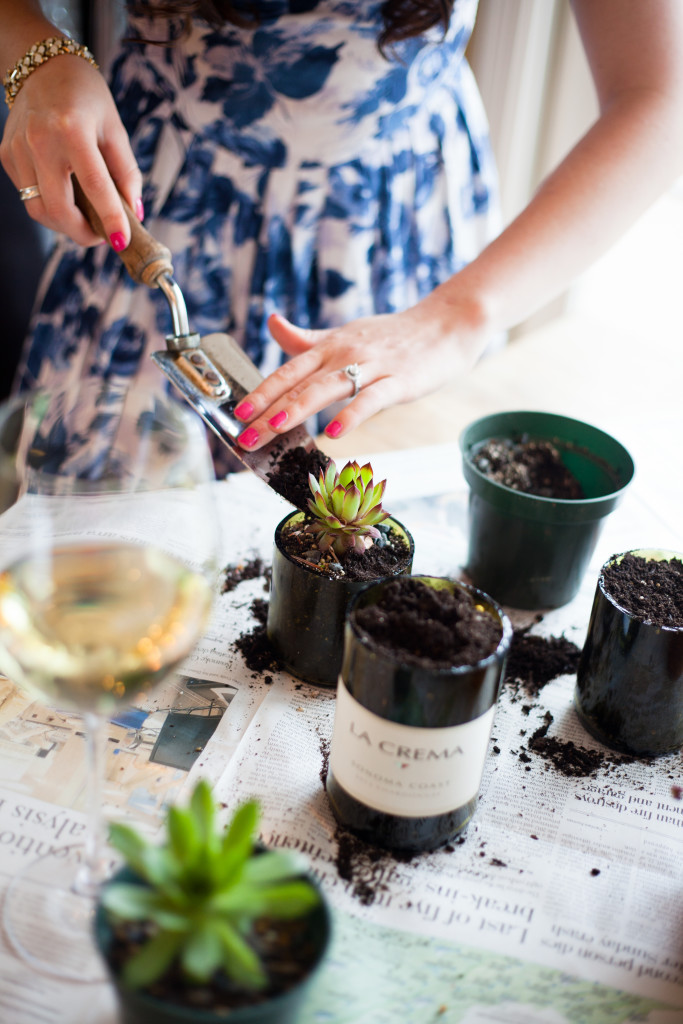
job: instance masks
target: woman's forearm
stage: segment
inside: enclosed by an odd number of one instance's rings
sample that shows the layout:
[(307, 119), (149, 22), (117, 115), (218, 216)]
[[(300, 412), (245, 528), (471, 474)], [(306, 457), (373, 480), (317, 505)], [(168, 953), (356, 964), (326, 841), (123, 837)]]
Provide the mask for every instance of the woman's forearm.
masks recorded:
[(600, 104), (599, 119), (541, 186), (526, 208), (476, 260), (434, 293), (434, 302), (465, 304), (480, 344), (483, 335), (514, 326), (566, 288), (574, 278), (607, 250), (648, 207), (683, 171), (683, 4), (678, 0), (652, 0), (646, 5), (637, 0), (574, 0), (573, 4)]
[(43, 14), (39, 3), (34, 0), (0, 0), (0, 75), (4, 76), (5, 72), (21, 59), (31, 46), (45, 38), (59, 33), (55, 27)]
[(603, 254), (683, 171), (683, 99), (634, 94), (614, 103), (566, 157), (559, 167), (547, 178), (523, 212), (473, 262), (433, 294), (434, 301), (462, 303), (466, 294), (474, 325), (487, 335), (514, 326), (564, 290), (578, 274)]

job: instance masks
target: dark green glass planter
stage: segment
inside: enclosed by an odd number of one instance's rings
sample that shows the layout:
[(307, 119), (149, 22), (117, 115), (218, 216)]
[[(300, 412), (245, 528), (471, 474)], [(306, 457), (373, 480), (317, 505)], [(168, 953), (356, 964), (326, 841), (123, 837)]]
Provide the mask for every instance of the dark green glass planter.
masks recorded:
[[(440, 577), (413, 577), (436, 589), (463, 590), (502, 627), (502, 636), (495, 651), (477, 664), (442, 668), (411, 663), (374, 645), (355, 622), (354, 611), (379, 601), (389, 581), (374, 585), (352, 601), (346, 624), (343, 664), (340, 679), (353, 702), (362, 707), (362, 719), (354, 712), (353, 726), (348, 733), (336, 714), (326, 789), (333, 813), (342, 825), (370, 843), (393, 850), (416, 852), (436, 849), (464, 830), (475, 812), (494, 713), (512, 636), (512, 624), (499, 606), (488, 595), (462, 582)], [(444, 795), (444, 778), (428, 775), (421, 783), (427, 788), (410, 793), (403, 788), (412, 768), (399, 762), (405, 758), (401, 751), (463, 743), (465, 761), (453, 761)], [(380, 748), (387, 752), (387, 772), (400, 788), (387, 791), (384, 777), (376, 784), (377, 772), (367, 759), (368, 750)], [(428, 814), (424, 793), (448, 806)], [(476, 728), (476, 739), (459, 732), (456, 738), (449, 731), (456, 726)], [(464, 775), (469, 795), (464, 801), (453, 795), (462, 792)], [(424, 730), (434, 730), (433, 738)]]
[[(604, 565), (598, 581), (585, 645), (580, 658), (575, 693), (575, 706), (582, 722), (590, 733), (606, 745), (617, 750), (638, 755), (660, 755), (677, 751), (683, 747), (683, 629), (675, 629), (644, 623), (618, 605), (605, 589), (604, 570), (624, 555), (615, 555)], [(634, 550), (634, 555), (646, 558), (683, 560), (683, 555), (672, 551)]]
[[(293, 675), (307, 682), (326, 687), (335, 687), (342, 662), (345, 618), (350, 599), (376, 581), (354, 581), (342, 578), (333, 578), (293, 560), (285, 550), (283, 531), (291, 522), (304, 519), (303, 513), (295, 513), (282, 520), (276, 529), (272, 571), (272, 583), (268, 611), (267, 634), (283, 665)], [(414, 550), (412, 535), (396, 520), (391, 518), (385, 521), (404, 538), (410, 550), (406, 559), (393, 575), (410, 574)]]
[[(467, 572), (473, 583), (504, 605), (522, 609), (553, 608), (567, 604), (575, 595), (584, 576), (607, 515), (618, 505), (634, 474), (634, 463), (628, 451), (610, 435), (581, 421), (550, 413), (521, 411), (496, 414), (479, 419), (466, 428), (460, 439), (464, 476), (470, 488)], [(559, 500), (526, 494), (491, 480), (471, 463), (472, 452), (491, 437), (518, 440), (523, 436), (531, 440), (552, 442), (559, 449), (564, 466), (577, 478), (586, 497), (578, 500)]]
[[(292, 988), (280, 995), (252, 1005), (235, 1008), (229, 1014), (214, 1012), (208, 1009), (183, 1006), (159, 999), (140, 991), (132, 992), (121, 988), (118, 978), (107, 959), (113, 936), (103, 907), (98, 903), (94, 922), (96, 942), (116, 990), (121, 1024), (223, 1024), (227, 1019), (233, 1024), (294, 1024), (312, 980), (318, 972), (329, 945), (332, 927), (329, 905), (315, 880), (306, 874), (305, 879), (320, 893), (321, 901), (308, 917), (309, 927), (307, 938), (317, 949), (317, 955), (308, 974)], [(135, 882), (140, 880), (129, 868), (122, 868), (111, 881)]]

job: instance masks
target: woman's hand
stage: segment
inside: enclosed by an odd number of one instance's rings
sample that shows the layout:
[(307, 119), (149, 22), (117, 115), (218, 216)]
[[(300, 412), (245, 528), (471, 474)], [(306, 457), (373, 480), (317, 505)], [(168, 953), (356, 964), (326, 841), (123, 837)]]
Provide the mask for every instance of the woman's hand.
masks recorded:
[(484, 333), (472, 327), (472, 316), (459, 315), (454, 303), (444, 301), (438, 289), (431, 296), (405, 312), (367, 317), (337, 328), (314, 330), (299, 329), (279, 315), (272, 315), (269, 320), (270, 333), (291, 359), (268, 377), (236, 407), (235, 415), (248, 425), (238, 438), (240, 446), (255, 451), (278, 434), (284, 433), (330, 405), (354, 396), (354, 382), (344, 369), (355, 364), (359, 367), (359, 392), (325, 429), (328, 437), (337, 438), (388, 406), (413, 400), (438, 388), (473, 365), (484, 344)]
[(143, 216), (141, 193), (142, 180), (128, 138), (105, 80), (93, 66), (77, 55), (59, 55), (47, 61), (25, 80), (9, 113), (0, 150), (0, 160), (17, 189), (37, 184), (41, 194), (25, 202), (29, 216), (51, 229), (66, 234), (79, 244), (92, 245), (100, 241), (75, 204), (71, 179), (74, 173), (99, 215), (111, 245), (117, 252), (126, 247), (130, 239), (128, 222), (118, 194), (118, 189), (141, 220)]

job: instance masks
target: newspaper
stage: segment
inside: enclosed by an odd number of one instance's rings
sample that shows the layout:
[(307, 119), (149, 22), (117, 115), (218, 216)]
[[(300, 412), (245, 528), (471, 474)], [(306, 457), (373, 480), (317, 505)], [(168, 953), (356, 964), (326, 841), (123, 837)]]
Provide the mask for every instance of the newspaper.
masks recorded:
[[(170, 770), (160, 785), (180, 800), (199, 775), (209, 777), (228, 812), (243, 799), (256, 795), (262, 803), (262, 836), (267, 844), (303, 850), (334, 908), (336, 926), (331, 953), (306, 1002), (302, 1023), (363, 1024), (446, 1022), (450, 1024), (603, 1024), (668, 1023), (683, 1022), (683, 801), (677, 798), (683, 774), (680, 755), (622, 765), (584, 732), (572, 707), (574, 677), (557, 677), (532, 698), (505, 687), (498, 705), (477, 811), (461, 842), (405, 862), (383, 855), (341, 861), (339, 839), (323, 785), (335, 706), (334, 692), (302, 684), (285, 673), (252, 673), (232, 645), (236, 637), (256, 627), (251, 603), (265, 596), (262, 576), (219, 596), (207, 633), (183, 668), (184, 676), (230, 689), (232, 697), (212, 736), (186, 773)], [(459, 576), (466, 558), (467, 494), (454, 445), (372, 458), (377, 476), (388, 475), (386, 505), (415, 535), (414, 572)], [(534, 623), (534, 613), (514, 613), (514, 624), (583, 644), (599, 566), (613, 553), (646, 544), (683, 549), (680, 528), (647, 503), (634, 487), (606, 525), (580, 592), (572, 603)], [(2, 947), (0, 951), (0, 1019), (23, 1024), (46, 1021), (109, 1024), (115, 1019), (109, 986), (64, 984), (39, 978)], [(223, 529), (222, 564), (232, 565), (259, 557), (270, 562), (274, 529), (290, 508), (252, 476), (241, 474), (217, 486)], [(0, 801), (0, 876), (5, 882), (17, 871), (17, 837), (41, 834), (33, 808), (47, 812), (60, 802), (43, 803), (33, 774), (24, 770), (17, 792), (18, 763), (7, 743), (3, 748)], [(529, 738), (551, 712), (551, 735), (606, 755), (594, 775), (570, 777), (527, 747)], [(115, 806), (109, 786), (110, 814), (130, 816), (129, 800)], [(150, 813), (150, 829), (164, 807), (158, 800)], [(406, 490), (392, 492), (392, 480), (409, 481)], [(70, 821), (83, 821), (74, 809)]]

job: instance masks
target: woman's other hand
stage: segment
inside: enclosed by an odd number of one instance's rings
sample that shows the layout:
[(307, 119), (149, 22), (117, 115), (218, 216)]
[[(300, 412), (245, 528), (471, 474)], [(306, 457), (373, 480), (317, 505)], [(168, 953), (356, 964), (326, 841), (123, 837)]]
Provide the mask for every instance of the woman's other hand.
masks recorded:
[[(457, 303), (452, 295), (447, 299), (439, 288), (426, 299), (405, 312), (361, 318), (341, 327), (322, 330), (304, 330), (275, 314), (269, 318), (270, 332), (291, 359), (269, 376), (237, 406), (235, 413), (246, 425), (238, 439), (244, 449), (254, 450), (330, 405), (351, 398), (324, 430), (333, 439), (342, 436), (384, 408), (413, 400), (436, 389), (471, 368), (487, 342), (479, 310), (468, 302)], [(346, 372), (346, 367), (358, 367), (356, 396), (353, 375)]]
[(126, 248), (130, 239), (130, 230), (117, 188), (141, 220), (143, 216), (141, 197), (142, 180), (128, 138), (105, 80), (98, 70), (80, 56), (63, 54), (51, 58), (27, 77), (17, 95), (8, 116), (0, 153), (3, 166), (17, 189), (37, 184), (41, 195), (25, 201), (27, 213), (35, 220), (83, 245), (92, 245), (100, 241), (75, 204), (70, 175), (75, 175), (99, 215), (110, 244), (118, 251)]

